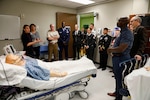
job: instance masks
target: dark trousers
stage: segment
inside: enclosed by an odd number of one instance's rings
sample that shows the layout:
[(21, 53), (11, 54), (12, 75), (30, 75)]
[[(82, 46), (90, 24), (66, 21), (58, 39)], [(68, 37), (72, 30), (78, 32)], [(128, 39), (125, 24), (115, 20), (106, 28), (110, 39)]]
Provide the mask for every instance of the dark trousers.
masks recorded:
[(79, 55), (80, 49), (81, 48), (80, 45), (73, 45), (73, 59), (77, 58), (76, 57), (76, 53), (77, 55), (78, 60), (79, 59)]
[(122, 89), (122, 74), (123, 68), (119, 66), (119, 62), (120, 63), (126, 60), (130, 59), (130, 55), (128, 54), (126, 55), (118, 57), (120, 56), (114, 56), (112, 57), (113, 67), (114, 75), (115, 75), (116, 89), (115, 91), (117, 96), (116, 95), (116, 100), (122, 100), (122, 95), (119, 94), (119, 90)]
[(62, 53), (64, 48), (65, 52), (65, 59), (68, 60), (68, 45), (61, 44), (60, 46), (59, 44), (59, 60), (63, 60)]
[(102, 68), (106, 68), (107, 66), (107, 62), (108, 56), (107, 51), (100, 51), (100, 65)]
[(40, 46), (36, 47), (33, 47), (33, 49), (35, 54), (35, 58), (39, 59), (40, 53)]
[(86, 52), (87, 58), (91, 59), (93, 61), (94, 49), (94, 47), (88, 47), (90, 48), (86, 49)]

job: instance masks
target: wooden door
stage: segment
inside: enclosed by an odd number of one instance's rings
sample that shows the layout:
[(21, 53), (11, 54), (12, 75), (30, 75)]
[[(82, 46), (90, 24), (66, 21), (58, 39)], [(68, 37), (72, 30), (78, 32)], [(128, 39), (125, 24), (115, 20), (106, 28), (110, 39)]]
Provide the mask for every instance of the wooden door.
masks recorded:
[[(70, 26), (71, 30), (70, 33), (70, 37), (68, 51), (68, 57), (71, 58), (73, 57), (73, 41), (72, 32), (76, 29), (74, 27), (76, 23), (77, 25), (77, 16), (76, 18), (77, 15), (76, 14), (72, 14), (68, 13), (57, 12), (56, 15), (56, 28), (58, 29), (62, 27), (62, 22), (64, 21), (66, 24), (66, 26)], [(63, 59), (64, 57), (64, 50), (63, 52)]]

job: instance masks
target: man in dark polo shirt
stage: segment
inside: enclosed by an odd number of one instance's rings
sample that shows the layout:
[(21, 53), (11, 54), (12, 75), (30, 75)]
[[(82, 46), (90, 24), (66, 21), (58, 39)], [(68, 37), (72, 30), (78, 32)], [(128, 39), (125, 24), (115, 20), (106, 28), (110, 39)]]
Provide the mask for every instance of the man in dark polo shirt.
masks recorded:
[(119, 37), (117, 38), (116, 39), (116, 40), (113, 47), (108, 48), (107, 51), (108, 53), (112, 53), (113, 57), (112, 58), (113, 65), (113, 69), (115, 77), (116, 85), (115, 92), (113, 93), (108, 93), (108, 95), (112, 96), (110, 95), (115, 94), (116, 99), (114, 100), (122, 100), (122, 95), (119, 94), (119, 91), (122, 87), (122, 70), (123, 70), (120, 66), (119, 68), (119, 63), (126, 60), (130, 59), (130, 51), (132, 47), (134, 38), (132, 32), (128, 29), (127, 25), (129, 22), (128, 18), (126, 17), (122, 17), (124, 18), (120, 18), (117, 23), (117, 26), (121, 28), (121, 33)]

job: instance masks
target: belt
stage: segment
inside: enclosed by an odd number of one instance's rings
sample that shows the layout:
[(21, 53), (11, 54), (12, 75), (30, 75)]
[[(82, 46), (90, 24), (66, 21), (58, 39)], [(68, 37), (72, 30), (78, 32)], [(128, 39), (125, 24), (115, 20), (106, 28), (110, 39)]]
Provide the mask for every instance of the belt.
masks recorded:
[(52, 43), (48, 42), (51, 44), (57, 44), (57, 41), (56, 43)]
[(112, 55), (118, 57), (119, 57), (123, 55), (124, 54), (118, 53), (119, 54), (116, 53)]
[(127, 54), (117, 53), (113, 53), (113, 56), (119, 57), (129, 55), (127, 52)]

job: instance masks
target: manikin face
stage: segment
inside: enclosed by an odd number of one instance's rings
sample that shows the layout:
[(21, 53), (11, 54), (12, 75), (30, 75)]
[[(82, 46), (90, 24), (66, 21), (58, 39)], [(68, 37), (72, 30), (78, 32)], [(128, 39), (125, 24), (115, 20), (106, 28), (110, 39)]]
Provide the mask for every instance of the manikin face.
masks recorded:
[(23, 56), (16, 55), (12, 54), (10, 54), (6, 56), (6, 63), (17, 65), (21, 66), (24, 65), (25, 61), (24, 62)]

